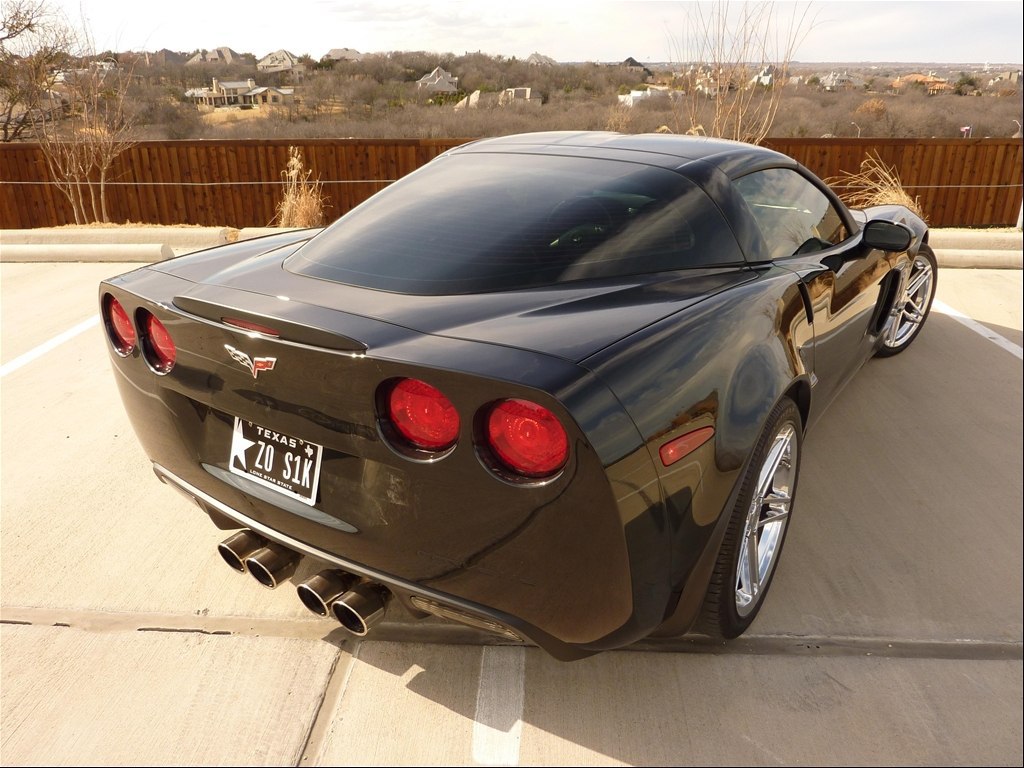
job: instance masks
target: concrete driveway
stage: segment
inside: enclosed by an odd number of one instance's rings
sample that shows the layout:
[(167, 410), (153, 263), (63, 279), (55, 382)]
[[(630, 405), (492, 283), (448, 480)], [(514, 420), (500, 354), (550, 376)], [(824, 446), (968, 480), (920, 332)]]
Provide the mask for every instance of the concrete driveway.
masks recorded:
[(772, 592), (748, 636), (721, 648), (670, 640), (563, 665), (532, 648), (485, 645), (476, 633), (413, 622), (396, 609), (373, 640), (358, 641), (308, 613), (288, 586), (272, 592), (227, 569), (214, 550), (223, 536), (193, 506), (154, 478), (119, 403), (96, 315), (96, 282), (132, 265), (100, 264), (2, 264), (0, 520), (0, 763), (21, 764), (485, 764), (1022, 764), (1022, 284), (1020, 271), (940, 269), (938, 307), (913, 349), (891, 360), (871, 360), (807, 439), (795, 517)]

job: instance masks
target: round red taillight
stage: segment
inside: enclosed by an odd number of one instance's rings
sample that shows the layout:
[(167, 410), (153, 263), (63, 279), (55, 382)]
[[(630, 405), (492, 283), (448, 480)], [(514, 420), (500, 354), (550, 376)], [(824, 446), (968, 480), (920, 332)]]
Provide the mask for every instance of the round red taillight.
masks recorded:
[(413, 379), (401, 379), (390, 389), (387, 402), (389, 419), (400, 435), (414, 447), (434, 451), (447, 449), (454, 444), (459, 434), (460, 420), (458, 413), (451, 401), (436, 388), (422, 381)]
[(130, 317), (120, 302), (108, 294), (104, 305), (108, 333), (115, 350), (120, 356), (128, 356), (134, 349), (137, 339), (136, 332)]
[(491, 410), (487, 420), (487, 438), (492, 451), (501, 462), (517, 474), (532, 478), (549, 477), (563, 467), (568, 455), (568, 440), (565, 430), (557, 418), (550, 410), (530, 401), (514, 399), (498, 402)]
[(176, 360), (176, 347), (165, 326), (155, 316), (148, 312), (142, 312), (141, 324), (144, 330), (145, 338), (143, 347), (146, 358), (151, 367), (159, 373), (166, 373), (170, 371)]

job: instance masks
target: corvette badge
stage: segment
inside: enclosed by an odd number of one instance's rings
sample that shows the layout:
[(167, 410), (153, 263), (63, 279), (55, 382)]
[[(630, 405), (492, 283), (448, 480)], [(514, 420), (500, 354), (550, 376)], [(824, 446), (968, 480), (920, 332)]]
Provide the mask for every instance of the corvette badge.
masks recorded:
[(276, 362), (276, 358), (272, 357), (260, 357), (252, 358), (245, 353), (229, 345), (224, 346), (231, 358), (246, 368), (251, 372), (254, 379), (256, 379), (261, 371), (268, 371), (274, 369)]

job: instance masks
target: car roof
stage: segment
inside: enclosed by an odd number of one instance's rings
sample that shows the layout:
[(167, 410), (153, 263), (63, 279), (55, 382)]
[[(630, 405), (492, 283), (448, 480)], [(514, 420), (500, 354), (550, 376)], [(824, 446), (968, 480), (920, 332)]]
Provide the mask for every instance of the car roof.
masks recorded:
[(449, 154), (476, 153), (507, 153), (567, 155), (634, 162), (679, 170), (696, 161), (703, 161), (716, 167), (731, 177), (755, 168), (770, 166), (795, 166), (796, 162), (787, 156), (760, 146), (718, 138), (671, 134), (639, 134), (631, 135), (608, 132), (551, 131), (513, 135), (479, 140), (454, 149)]

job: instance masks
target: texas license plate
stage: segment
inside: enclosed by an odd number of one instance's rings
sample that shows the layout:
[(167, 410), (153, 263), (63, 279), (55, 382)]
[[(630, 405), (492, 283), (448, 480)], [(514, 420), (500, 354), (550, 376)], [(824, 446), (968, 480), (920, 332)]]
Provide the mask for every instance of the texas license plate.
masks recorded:
[(321, 465), (322, 446), (265, 427), (261, 425), (236, 417), (232, 437), (229, 464), (229, 471), (309, 505), (315, 505)]

